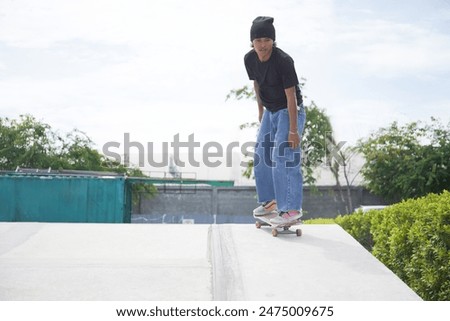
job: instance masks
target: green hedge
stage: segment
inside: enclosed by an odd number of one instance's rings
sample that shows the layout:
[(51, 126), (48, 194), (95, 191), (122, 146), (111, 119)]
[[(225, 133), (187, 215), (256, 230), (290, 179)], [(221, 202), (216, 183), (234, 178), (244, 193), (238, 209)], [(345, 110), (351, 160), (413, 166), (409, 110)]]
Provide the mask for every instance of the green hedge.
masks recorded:
[(352, 214), (336, 218), (336, 222), (354, 237), (367, 249), (405, 282), (410, 287), (425, 300), (450, 300), (450, 192), (445, 191), (441, 194), (431, 194), (418, 199), (411, 199), (388, 207), (380, 211), (370, 211), (366, 213), (359, 211)]

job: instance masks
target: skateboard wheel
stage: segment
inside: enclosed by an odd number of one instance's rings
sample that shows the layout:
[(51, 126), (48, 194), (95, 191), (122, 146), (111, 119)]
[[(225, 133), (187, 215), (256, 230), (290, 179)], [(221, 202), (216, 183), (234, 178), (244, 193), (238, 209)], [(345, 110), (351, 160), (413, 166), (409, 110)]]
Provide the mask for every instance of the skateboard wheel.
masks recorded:
[(278, 233), (279, 232), (275, 229), (273, 229), (272, 232), (273, 237), (277, 237)]
[(296, 234), (298, 237), (302, 235), (302, 230), (301, 229), (297, 229), (296, 232)]
[(255, 224), (257, 229), (260, 229), (262, 225), (260, 222), (256, 222)]

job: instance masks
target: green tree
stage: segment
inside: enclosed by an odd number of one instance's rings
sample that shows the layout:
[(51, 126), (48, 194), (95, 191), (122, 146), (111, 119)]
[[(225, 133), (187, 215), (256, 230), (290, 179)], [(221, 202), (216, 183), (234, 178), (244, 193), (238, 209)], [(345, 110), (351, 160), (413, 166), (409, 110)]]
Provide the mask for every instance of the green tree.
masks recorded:
[(423, 196), (429, 193), (438, 193), (450, 188), (450, 123), (444, 126), (436, 119), (432, 118), (430, 123), (414, 122), (401, 126), (396, 121), (386, 128), (382, 128), (367, 139), (358, 141), (357, 150), (364, 155), (366, 162), (361, 171), (369, 190), (387, 200), (396, 202), (404, 199)]
[(55, 161), (52, 145), (55, 138), (51, 134), (49, 125), (38, 122), (30, 116), (21, 116), (19, 121), (6, 118), (0, 118), (0, 169), (6, 170), (10, 170), (14, 169), (18, 166), (23, 166), (41, 168), (45, 168)]
[[(0, 170), (14, 170), (18, 167), (27, 168), (34, 168), (41, 169), (46, 168), (72, 170), (107, 171), (119, 173), (135, 177), (145, 177), (144, 173), (138, 168), (127, 167), (115, 161), (110, 160), (93, 148), (93, 142), (86, 134), (76, 129), (64, 135), (52, 130), (51, 126), (47, 124), (37, 120), (32, 115), (21, 115), (18, 120), (6, 118), (0, 118)], [(133, 192), (146, 192), (152, 195), (156, 193), (156, 188), (150, 184), (140, 183), (133, 185)], [(133, 193), (134, 197), (138, 193)]]
[(119, 169), (119, 164), (114, 164), (106, 160), (99, 152), (92, 148), (93, 143), (87, 135), (76, 129), (64, 136), (52, 130), (50, 125), (37, 120), (32, 115), (21, 115), (19, 120), (4, 118), (0, 118), (0, 169), (5, 170), (13, 170), (18, 167), (33, 168), (43, 168), (102, 171)]
[[(314, 185), (316, 181), (316, 177), (314, 175), (314, 170), (319, 166), (325, 166), (330, 170), (334, 169), (339, 170), (339, 168), (333, 167), (333, 159), (327, 152), (335, 146), (335, 140), (333, 136), (333, 129), (328, 115), (326, 115), (325, 110), (320, 108), (312, 101), (310, 105), (306, 107), (306, 123), (302, 139), (303, 165), (304, 183), (310, 185)], [(339, 186), (338, 174), (337, 176), (337, 182)]]

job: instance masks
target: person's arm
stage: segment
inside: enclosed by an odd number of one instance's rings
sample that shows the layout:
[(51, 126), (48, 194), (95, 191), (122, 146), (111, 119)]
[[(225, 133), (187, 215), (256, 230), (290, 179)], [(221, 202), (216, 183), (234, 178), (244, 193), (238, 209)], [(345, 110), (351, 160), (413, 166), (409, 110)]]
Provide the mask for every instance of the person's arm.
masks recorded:
[(285, 89), (285, 93), (287, 98), (287, 106), (289, 117), (289, 130), (288, 141), (291, 148), (295, 148), (299, 147), (300, 143), (300, 137), (298, 133), (298, 118), (297, 101), (296, 97), (295, 86)]
[(259, 85), (255, 79), (254, 82), (254, 87), (256, 98), (257, 103), (258, 107), (259, 116), (258, 117), (259, 122), (261, 122), (263, 113), (264, 111), (263, 104), (260, 98)]

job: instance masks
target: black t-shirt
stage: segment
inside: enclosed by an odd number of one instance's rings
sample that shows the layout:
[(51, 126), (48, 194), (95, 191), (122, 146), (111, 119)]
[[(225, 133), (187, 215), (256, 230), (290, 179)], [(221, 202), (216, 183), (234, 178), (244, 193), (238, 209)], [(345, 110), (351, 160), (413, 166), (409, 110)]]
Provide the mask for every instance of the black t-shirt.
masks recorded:
[(282, 109), (287, 108), (287, 101), (285, 89), (295, 86), (296, 88), (297, 105), (302, 104), (302, 97), (296, 72), (293, 59), (286, 53), (277, 47), (273, 47), (272, 53), (268, 61), (264, 62), (260, 61), (256, 53), (253, 49), (245, 55), (244, 60), (245, 66), (250, 80), (256, 80), (260, 89), (260, 97), (263, 104), (267, 109), (273, 112)]

